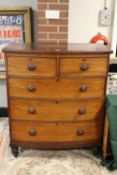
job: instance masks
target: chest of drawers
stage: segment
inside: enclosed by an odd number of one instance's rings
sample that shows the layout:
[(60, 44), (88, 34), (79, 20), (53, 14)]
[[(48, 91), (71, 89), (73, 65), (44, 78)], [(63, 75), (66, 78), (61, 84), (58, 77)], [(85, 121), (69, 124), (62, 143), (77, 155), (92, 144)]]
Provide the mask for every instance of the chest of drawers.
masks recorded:
[(106, 47), (101, 45), (83, 44), (46, 44), (12, 44), (6, 47), (4, 50), (6, 58), (8, 97), (10, 134), (10, 144), (14, 155), (18, 156), (18, 147), (24, 147), (46, 149), (74, 148), (100, 146), (101, 144), (103, 121), (103, 117), (105, 98), (106, 80), (108, 69), (108, 65), (110, 50)]

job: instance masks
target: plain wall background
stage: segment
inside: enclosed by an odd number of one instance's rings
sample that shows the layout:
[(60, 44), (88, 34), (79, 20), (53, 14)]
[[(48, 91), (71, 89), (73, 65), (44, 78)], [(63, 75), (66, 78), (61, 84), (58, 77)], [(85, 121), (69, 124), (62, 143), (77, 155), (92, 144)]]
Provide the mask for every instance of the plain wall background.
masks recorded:
[(112, 32), (113, 14), (115, 0), (107, 0), (107, 6), (112, 12), (112, 21), (111, 26), (106, 26), (102, 27), (98, 25), (99, 20), (99, 11), (104, 8), (104, 4), (105, 0), (69, 0), (69, 25), (68, 30), (69, 30), (68, 34), (69, 34), (68, 38), (68, 42), (74, 43), (72, 42), (79, 43), (90, 42), (91, 38), (94, 36), (99, 32), (100, 32), (106, 36), (108, 37), (109, 41), (111, 41)]
[(116, 60), (116, 54), (117, 40), (117, 0), (115, 0), (114, 11), (115, 11), (114, 16), (113, 26), (112, 33), (112, 40), (111, 47), (113, 51), (113, 54), (110, 55), (113, 57), (115, 57)]
[[(68, 42), (72, 42), (78, 43), (89, 42), (93, 36), (100, 32), (105, 35), (111, 40), (112, 32), (112, 25), (110, 26), (104, 27), (100, 27), (98, 24), (99, 11), (104, 8), (104, 1), (106, 0), (69, 0), (69, 14), (68, 38)], [(17, 6), (21, 6), (32, 7), (32, 8), (34, 12), (34, 36), (36, 42), (37, 29), (37, 25), (38, 25), (36, 21), (37, 21), (37, 0), (2, 0), (4, 1), (0, 1), (0, 7)], [(0, 80), (0, 107), (6, 107), (7, 105), (6, 89), (6, 85), (5, 81)], [(107, 6), (112, 12), (113, 14), (114, 4), (115, 0), (107, 0)], [(113, 20), (113, 16), (112, 14), (112, 18)]]
[(0, 80), (0, 107), (6, 107), (7, 105), (7, 99), (6, 86), (6, 81), (4, 80)]

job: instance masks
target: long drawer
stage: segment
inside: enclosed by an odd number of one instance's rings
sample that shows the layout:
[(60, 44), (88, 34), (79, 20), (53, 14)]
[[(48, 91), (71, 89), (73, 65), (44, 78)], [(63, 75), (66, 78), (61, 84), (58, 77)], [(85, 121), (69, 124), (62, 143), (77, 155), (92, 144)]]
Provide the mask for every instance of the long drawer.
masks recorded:
[(44, 58), (38, 57), (40, 58), (34, 58), (30, 57), (30, 54), (29, 57), (24, 56), (20, 57), (14, 56), (16, 57), (11, 56), (13, 57), (8, 57), (8, 74), (13, 75), (11, 74), (15, 75), (19, 75), (36, 76), (55, 76), (56, 72), (56, 59), (52, 57), (48, 58)]
[(8, 82), (9, 84), (9, 94), (10, 96), (19, 97), (29, 97), (48, 98), (78, 98), (95, 97), (99, 97), (104, 95), (105, 79), (103, 78), (89, 78), (65, 79), (61, 79), (58, 81), (55, 79), (37, 79), (13, 78), (9, 78)]
[(44, 123), (32, 122), (12, 121), (11, 125), (11, 129), (12, 139), (15, 141), (22, 141), (41, 142), (67, 142), (76, 141), (80, 142), (85, 141), (92, 141), (99, 140), (101, 136), (101, 127), (100, 123), (93, 122), (79, 123)]
[(41, 121), (80, 121), (95, 120), (101, 118), (102, 118), (102, 113), (104, 104), (104, 100), (100, 99), (91, 100), (63, 101), (42, 101), (38, 100), (14, 99), (10, 99), (9, 104), (10, 110), (10, 114), (12, 119), (26, 120)]

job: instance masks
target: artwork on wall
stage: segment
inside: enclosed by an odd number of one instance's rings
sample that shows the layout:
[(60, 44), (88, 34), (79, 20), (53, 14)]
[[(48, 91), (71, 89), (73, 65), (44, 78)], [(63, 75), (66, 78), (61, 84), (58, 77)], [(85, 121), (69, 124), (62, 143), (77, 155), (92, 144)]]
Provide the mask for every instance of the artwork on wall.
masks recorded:
[(17, 7), (12, 8), (8, 7), (10, 8), (0, 8), (0, 79), (1, 79), (5, 78), (5, 65), (4, 54), (2, 51), (3, 48), (10, 43), (22, 43), (24, 42), (29, 43), (32, 41), (31, 30), (31, 9), (26, 7), (27, 8)]

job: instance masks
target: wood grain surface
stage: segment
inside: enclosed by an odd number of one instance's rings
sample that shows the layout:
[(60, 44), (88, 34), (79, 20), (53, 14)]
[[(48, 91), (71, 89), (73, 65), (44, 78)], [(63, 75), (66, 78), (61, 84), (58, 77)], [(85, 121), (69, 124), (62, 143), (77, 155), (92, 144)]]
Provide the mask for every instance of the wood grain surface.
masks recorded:
[[(19, 78), (11, 78), (7, 81), (9, 81), (9, 92), (10, 96), (19, 97), (29, 97), (48, 98), (52, 99), (59, 98), (76, 98), (95, 97), (99, 97), (104, 96), (104, 92), (105, 80), (104, 78), (93, 78), (95, 79), (89, 78), (79, 78), (65, 79), (61, 79), (58, 81), (55, 79), (48, 79), (44, 80), (38, 79), (29, 79), (23, 78), (25, 79)], [(35, 90), (30, 92), (28, 90), (30, 86), (33, 86)], [(81, 89), (83, 86), (85, 89), (86, 90), (82, 92)]]
[[(74, 58), (62, 58), (60, 61), (60, 70), (61, 74), (73, 74), (88, 75), (86, 76), (91, 75), (106, 75), (107, 67), (107, 60), (106, 56), (105, 58), (99, 58), (101, 59), (93, 57), (89, 58), (85, 57), (87, 58), (79, 58), (79, 59), (72, 57)], [(87, 70), (84, 70), (83, 72), (82, 67), (83, 65), (87, 65)], [(98, 63), (98, 67), (97, 65)]]
[[(33, 141), (35, 142), (40, 141), (44, 141), (48, 142), (50, 141), (52, 142), (57, 141), (55, 142), (64, 141), (87, 141), (95, 140), (100, 138), (100, 131), (101, 133), (100, 127), (98, 122), (94, 122), (78, 123), (43, 123), (23, 121), (12, 121), (11, 125), (12, 129), (12, 136), (13, 140), (26, 141)], [(37, 133), (35, 135), (31, 136), (30, 133), (31, 130), (33, 130)], [(78, 130), (84, 132), (82, 135), (78, 134)]]
[(90, 100), (85, 100), (69, 101), (71, 100), (63, 101), (53, 101), (49, 100), (47, 101), (37, 100), (15, 99), (10, 99), (10, 114), (12, 119), (26, 120), (41, 121), (51, 122), (52, 121), (75, 121), (73, 122), (80, 121), (84, 121), (97, 120), (101, 119), (103, 114), (102, 113), (104, 106), (104, 100), (100, 99), (96, 99), (92, 101), (92, 99)]
[[(8, 60), (8, 74), (13, 75), (11, 74), (17, 75), (21, 75), (38, 76), (55, 76), (56, 72), (56, 59), (52, 57), (48, 58), (38, 58), (38, 59), (30, 57), (30, 56), (28, 57), (24, 56), (22, 57), (9, 57)], [(31, 65), (35, 66), (35, 69), (31, 71), (30, 69), (29, 71), (29, 66), (31, 66)]]

